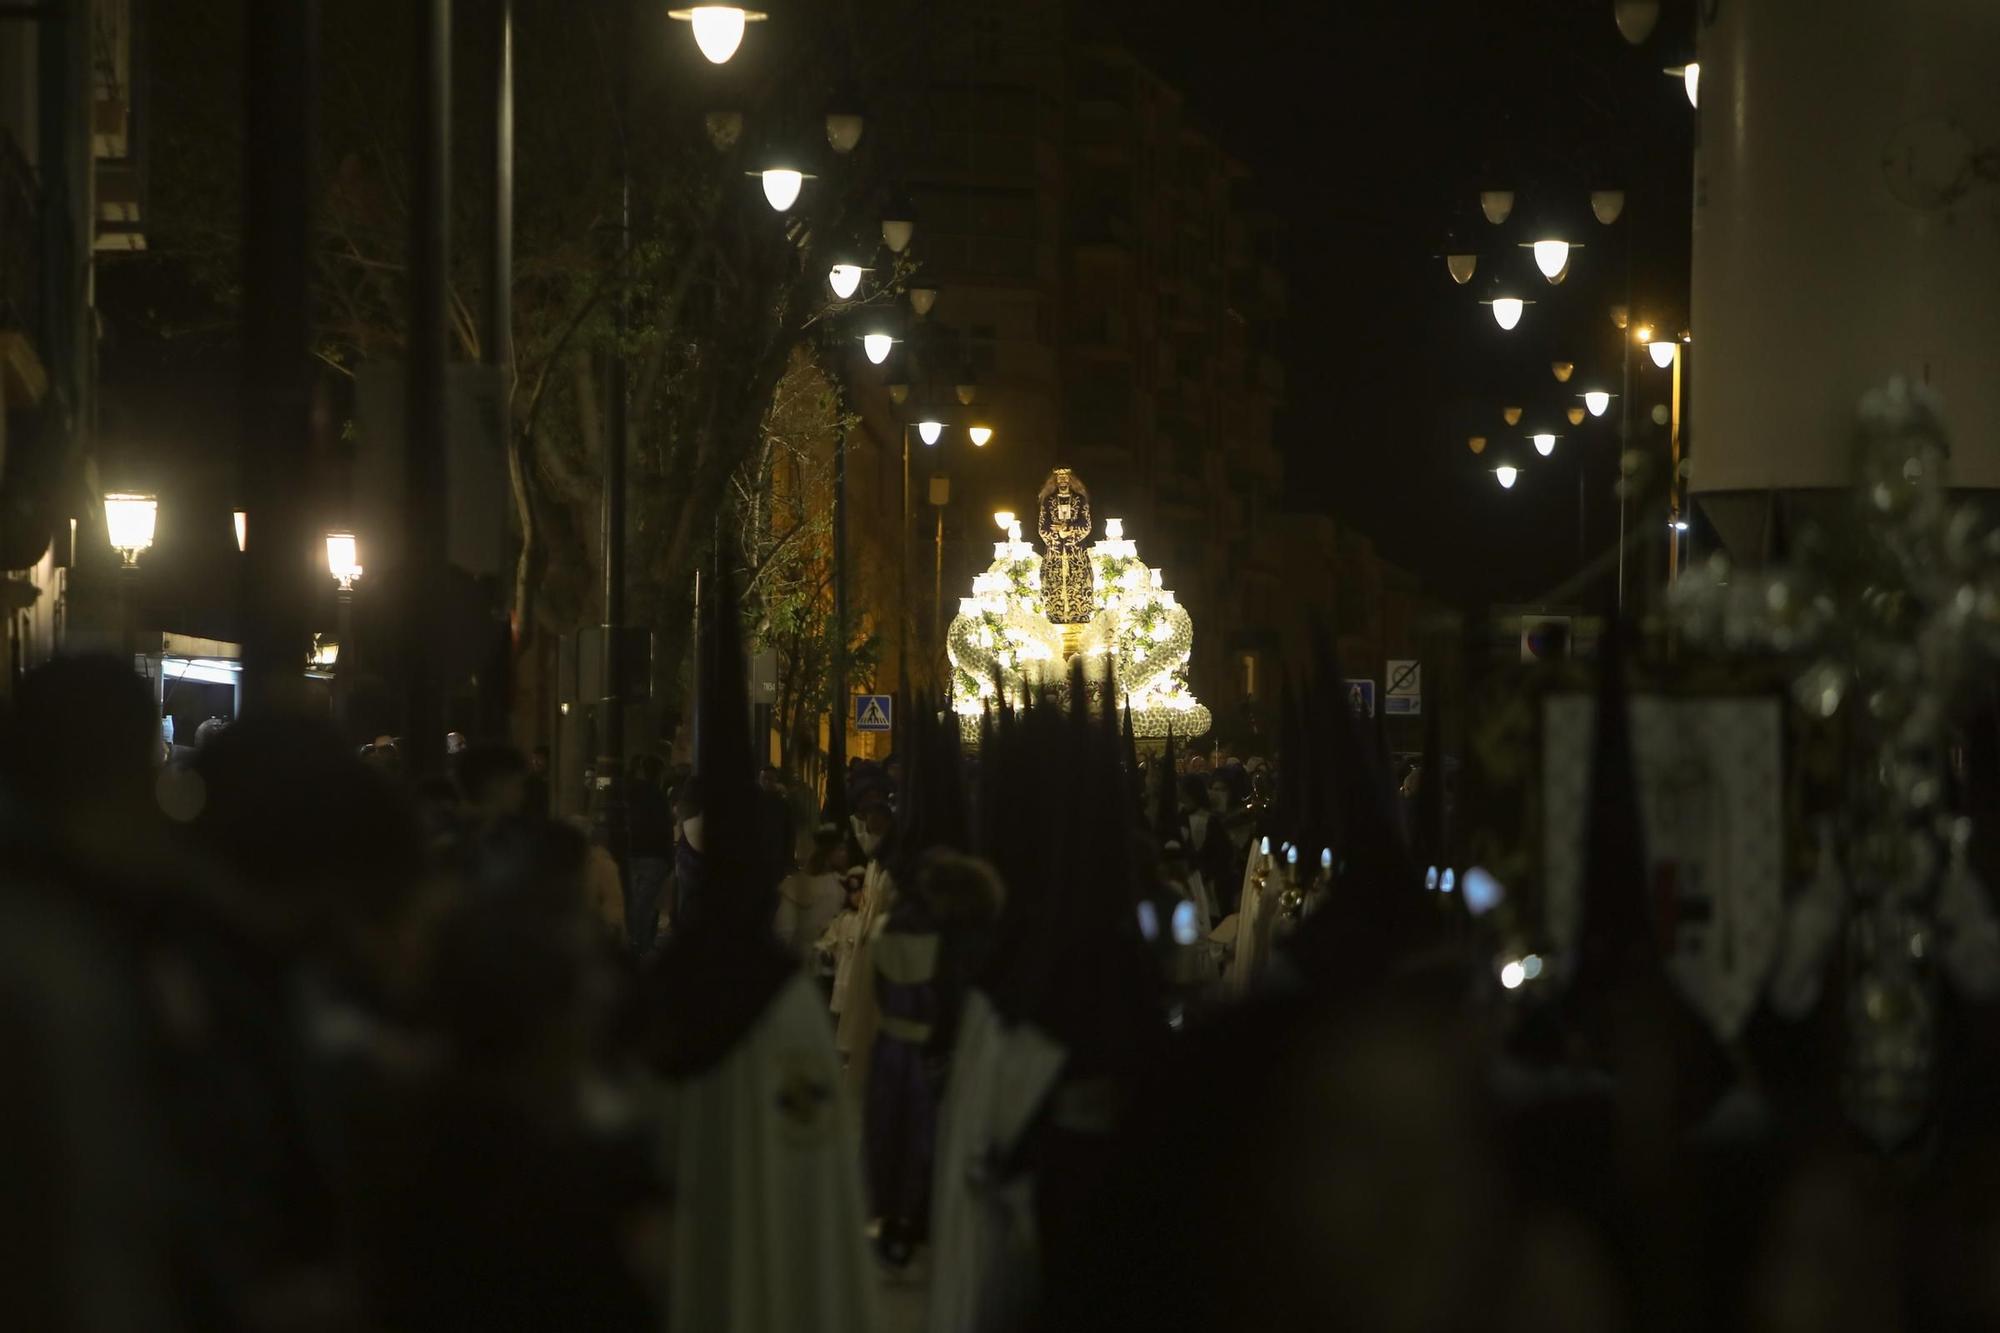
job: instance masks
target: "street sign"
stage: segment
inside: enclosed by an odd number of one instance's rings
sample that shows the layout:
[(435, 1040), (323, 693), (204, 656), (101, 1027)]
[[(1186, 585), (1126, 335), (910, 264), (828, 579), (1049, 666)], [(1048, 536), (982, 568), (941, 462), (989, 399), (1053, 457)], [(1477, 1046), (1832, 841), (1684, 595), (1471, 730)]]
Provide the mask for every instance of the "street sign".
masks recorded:
[(1345, 683), (1347, 687), (1349, 707), (1356, 716), (1371, 718), (1375, 716), (1376, 700), (1376, 682), (1371, 679), (1348, 679)]
[(1384, 713), (1390, 716), (1420, 716), (1422, 698), (1420, 661), (1413, 659), (1389, 659), (1386, 665), (1385, 679), (1387, 687), (1384, 702)]
[(863, 733), (888, 733), (892, 728), (893, 699), (888, 695), (861, 694), (854, 696), (854, 729)]

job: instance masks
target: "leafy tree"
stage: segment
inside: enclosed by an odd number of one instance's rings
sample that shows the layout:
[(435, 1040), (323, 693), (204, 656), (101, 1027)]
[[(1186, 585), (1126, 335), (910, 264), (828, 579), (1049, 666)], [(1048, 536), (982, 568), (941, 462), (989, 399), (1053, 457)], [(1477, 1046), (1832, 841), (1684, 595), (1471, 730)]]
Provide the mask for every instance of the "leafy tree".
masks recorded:
[[(854, 306), (833, 304), (824, 274), (836, 255), (856, 246), (877, 265), (863, 303), (893, 301), (908, 264), (879, 250), (880, 211), (905, 160), (937, 14), (919, 0), (814, 0), (757, 25), (733, 63), (712, 69), (654, 1), (516, 0), (516, 214), (509, 455), (518, 556), (503, 596), (523, 655), (544, 662), (552, 638), (602, 616), (599, 523), (609, 360), (622, 353), (628, 367), (628, 616), (654, 629), (668, 679), (686, 658), (693, 571), (718, 535), (717, 516), (770, 483), (771, 423), (787, 420), (775, 397), (807, 340), (846, 346)], [(334, 387), (367, 363), (401, 359), (408, 308), (406, 270), (411, 14), (403, 0), (346, 0), (323, 7), (320, 236), (315, 275), (316, 350)], [(153, 23), (156, 99), (152, 265), (199, 298), (148, 312), (164, 333), (226, 337), (240, 296), (241, 0), (157, 0)], [(465, 361), (480, 355), (480, 258), (486, 210), (478, 29), (484, 8), (462, 3), (456, 52), (452, 350)], [(816, 174), (790, 213), (773, 213), (748, 173), (778, 154)], [(865, 92), (868, 123), (857, 151), (836, 157), (825, 144), (823, 115)], [(750, 575), (773, 586), (781, 611), (764, 613), (772, 626), (792, 623), (803, 556), (777, 549), (784, 570)], [(621, 262), (617, 242), (623, 171), (630, 179), (630, 247)], [(740, 136), (716, 135), (718, 108), (741, 113)], [(796, 685), (801, 701), (814, 674), (801, 647)], [(611, 315), (620, 295), (631, 313), (622, 340)]]

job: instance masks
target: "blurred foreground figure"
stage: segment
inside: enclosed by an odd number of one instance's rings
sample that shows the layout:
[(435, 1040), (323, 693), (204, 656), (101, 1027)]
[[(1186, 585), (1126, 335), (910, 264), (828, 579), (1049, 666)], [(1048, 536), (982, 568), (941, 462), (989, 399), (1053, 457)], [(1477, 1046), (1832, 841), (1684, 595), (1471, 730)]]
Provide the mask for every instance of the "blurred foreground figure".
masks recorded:
[(673, 1193), (669, 1327), (703, 1333), (874, 1333), (876, 1271), (866, 1251), (858, 1143), (820, 993), (798, 956), (776, 938), (777, 880), (785, 861), (758, 838), (773, 831), (761, 814), (745, 720), (748, 710), (733, 584), (718, 578), (719, 595), (704, 604), (699, 775), (703, 799), (699, 883), (681, 888), (697, 906), (684, 926), (678, 921), (649, 978), (651, 1066), (667, 1082), (664, 1151)]

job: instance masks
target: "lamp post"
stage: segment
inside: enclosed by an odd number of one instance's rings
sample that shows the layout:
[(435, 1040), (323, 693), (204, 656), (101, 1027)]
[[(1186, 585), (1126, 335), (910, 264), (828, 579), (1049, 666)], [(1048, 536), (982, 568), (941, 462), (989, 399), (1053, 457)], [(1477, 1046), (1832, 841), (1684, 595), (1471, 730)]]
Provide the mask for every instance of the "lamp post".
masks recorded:
[(149, 494), (115, 492), (104, 495), (106, 527), (111, 546), (120, 553), (121, 641), (125, 658), (129, 663), (137, 654), (136, 599), (137, 564), (139, 556), (154, 544), (157, 519), (157, 498)]
[(352, 601), (354, 585), (364, 570), (358, 561), (358, 545), (353, 532), (337, 531), (326, 534), (327, 571), (336, 581), (337, 624), (336, 628), (338, 652), (334, 661), (333, 709), (336, 725), (344, 729), (348, 723), (347, 709), (352, 658)]
[(1668, 480), (1669, 525), (1670, 541), (1668, 567), (1668, 587), (1673, 587), (1677, 581), (1681, 549), (1688, 526), (1681, 505), (1681, 424), (1685, 333), (1678, 339), (1670, 337), (1650, 337), (1650, 331), (1641, 329), (1641, 335), (1656, 366), (1671, 369), (1671, 384), (1669, 418), (1669, 450), (1670, 470)]

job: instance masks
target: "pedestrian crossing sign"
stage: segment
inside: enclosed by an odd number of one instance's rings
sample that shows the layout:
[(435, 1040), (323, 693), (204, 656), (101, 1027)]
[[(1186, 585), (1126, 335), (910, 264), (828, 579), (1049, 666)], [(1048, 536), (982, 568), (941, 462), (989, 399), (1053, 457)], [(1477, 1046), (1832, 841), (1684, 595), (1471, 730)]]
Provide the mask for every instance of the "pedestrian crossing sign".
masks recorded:
[(854, 727), (856, 731), (866, 733), (886, 733), (892, 730), (893, 701), (890, 695), (863, 694), (854, 696)]

